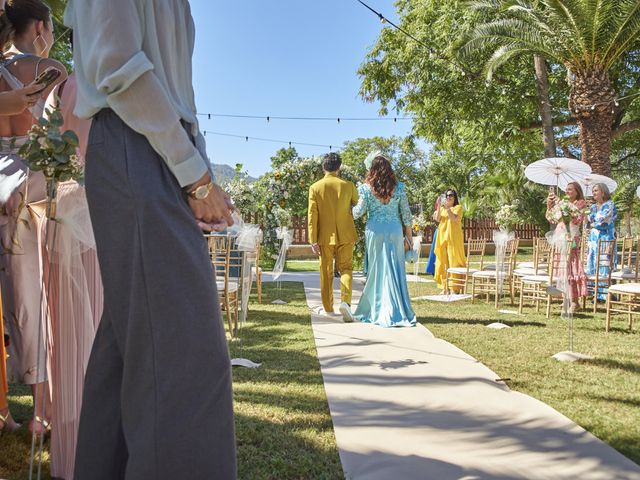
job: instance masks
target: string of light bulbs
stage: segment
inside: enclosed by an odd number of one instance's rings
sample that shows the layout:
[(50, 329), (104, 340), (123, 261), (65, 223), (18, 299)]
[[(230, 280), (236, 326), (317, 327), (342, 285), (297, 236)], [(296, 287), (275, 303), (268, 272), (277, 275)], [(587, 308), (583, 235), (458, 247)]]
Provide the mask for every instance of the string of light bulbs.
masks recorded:
[[(601, 106), (609, 105), (613, 104), (615, 107), (619, 107), (621, 101), (640, 96), (640, 92), (635, 92), (637, 93), (626, 95), (627, 96), (618, 97), (608, 101), (596, 103), (591, 105), (581, 106), (578, 108), (574, 108), (575, 113), (579, 113), (580, 110), (595, 110), (596, 107)], [(614, 111), (611, 113), (615, 113), (615, 109)]]
[(197, 116), (205, 117), (209, 120), (217, 118), (257, 119), (269, 121), (273, 120), (296, 121), (328, 121), (340, 123), (345, 122), (370, 121), (391, 121), (395, 122), (405, 120), (414, 120), (418, 117), (346, 117), (338, 116), (334, 117), (312, 116), (283, 116), (261, 115), (229, 114), (215, 113), (198, 113)]
[(290, 141), (275, 139), (249, 136), (204, 130), (203, 133), (204, 136), (211, 135), (221, 136), (242, 139), (246, 142), (252, 141), (256, 141), (274, 143), (285, 144), (291, 147), (295, 145), (300, 146), (305, 146), (323, 148), (327, 148), (332, 152), (334, 145), (321, 144), (302, 142), (294, 141)]

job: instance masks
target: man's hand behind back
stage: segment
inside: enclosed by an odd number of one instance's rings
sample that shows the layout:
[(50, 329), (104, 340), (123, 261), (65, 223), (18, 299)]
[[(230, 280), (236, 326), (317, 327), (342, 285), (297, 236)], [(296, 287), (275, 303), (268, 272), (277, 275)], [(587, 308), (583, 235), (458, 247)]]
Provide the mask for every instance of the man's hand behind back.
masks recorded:
[[(207, 231), (221, 231), (234, 224), (231, 214), (235, 209), (230, 197), (220, 186), (214, 183), (213, 187), (206, 198), (202, 200), (197, 200), (188, 195), (188, 202), (200, 229)], [(187, 189), (191, 191), (198, 186), (208, 184), (210, 180), (209, 174), (205, 174), (203, 178)]]

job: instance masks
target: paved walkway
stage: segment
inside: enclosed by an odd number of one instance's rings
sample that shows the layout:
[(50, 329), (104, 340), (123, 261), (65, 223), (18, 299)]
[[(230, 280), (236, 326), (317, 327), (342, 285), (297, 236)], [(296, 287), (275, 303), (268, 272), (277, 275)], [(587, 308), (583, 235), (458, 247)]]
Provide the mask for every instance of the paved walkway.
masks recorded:
[[(342, 464), (347, 479), (387, 480), (510, 479), (640, 479), (640, 467), (547, 405), (528, 396), (512, 391), (497, 380), (496, 374), (455, 346), (436, 338), (424, 327), (396, 329), (383, 329), (360, 323), (344, 324), (341, 319), (316, 314), (321, 306), (318, 273), (284, 274), (280, 280), (304, 282), (320, 362)], [(354, 304), (358, 299), (364, 280), (360, 277), (354, 279)]]

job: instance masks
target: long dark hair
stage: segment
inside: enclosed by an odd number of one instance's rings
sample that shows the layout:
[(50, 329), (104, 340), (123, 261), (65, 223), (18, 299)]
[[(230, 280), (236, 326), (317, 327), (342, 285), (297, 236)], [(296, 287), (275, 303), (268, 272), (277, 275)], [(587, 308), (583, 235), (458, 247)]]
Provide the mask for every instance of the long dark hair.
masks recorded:
[(26, 32), (32, 21), (43, 21), (46, 27), (49, 27), (50, 17), (50, 8), (40, 0), (7, 0), (5, 6), (5, 13), (0, 15), (0, 56), (4, 57), (4, 53), (16, 36), (19, 36)]
[(371, 167), (368, 171), (365, 182), (370, 185), (372, 191), (376, 197), (385, 202), (390, 199), (394, 192), (398, 182), (390, 162), (385, 156), (376, 156), (373, 161)]
[(454, 189), (449, 189), (445, 192), (447, 196), (450, 192), (453, 196), (454, 198), (454, 206), (455, 206), (459, 205), (459, 201), (457, 193)]

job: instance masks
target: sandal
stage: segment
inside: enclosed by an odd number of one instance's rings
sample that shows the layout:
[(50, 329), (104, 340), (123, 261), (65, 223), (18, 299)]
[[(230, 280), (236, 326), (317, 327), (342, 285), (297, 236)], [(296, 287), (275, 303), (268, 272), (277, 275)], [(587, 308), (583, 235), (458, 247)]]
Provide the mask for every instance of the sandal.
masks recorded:
[[(43, 435), (47, 436), (51, 431), (51, 422), (36, 415), (30, 423), (29, 428), (30, 433), (37, 435)], [(36, 424), (40, 426), (34, 432), (34, 427)]]
[(14, 431), (20, 428), (20, 424), (16, 423), (11, 416), (11, 414), (8, 409), (6, 415), (0, 414), (0, 422), (1, 426), (0, 428), (0, 432), (6, 431)]

